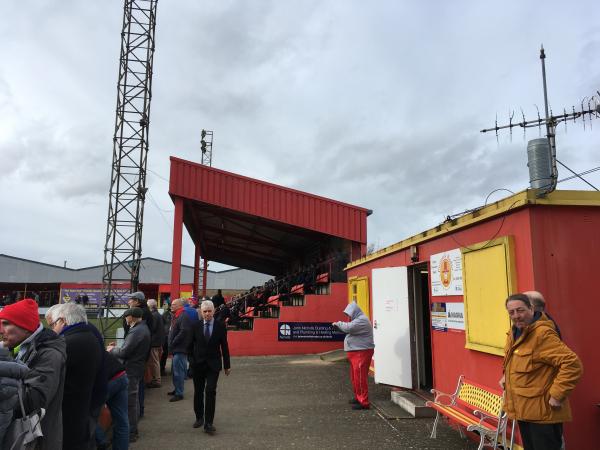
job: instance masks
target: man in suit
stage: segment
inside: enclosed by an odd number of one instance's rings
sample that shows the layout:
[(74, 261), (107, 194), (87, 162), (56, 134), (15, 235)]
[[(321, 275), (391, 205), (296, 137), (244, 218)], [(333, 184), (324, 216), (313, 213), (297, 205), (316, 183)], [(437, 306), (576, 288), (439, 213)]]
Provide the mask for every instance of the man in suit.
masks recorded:
[(204, 433), (213, 434), (216, 430), (213, 424), (216, 400), (216, 388), (220, 372), (223, 368), (226, 376), (230, 374), (230, 358), (228, 346), (226, 326), (221, 322), (214, 319), (215, 305), (209, 300), (204, 300), (201, 305), (201, 320), (193, 324), (192, 340), (191, 365), (193, 374), (194, 392), (194, 410), (196, 417), (193, 427), (198, 428), (204, 425)]

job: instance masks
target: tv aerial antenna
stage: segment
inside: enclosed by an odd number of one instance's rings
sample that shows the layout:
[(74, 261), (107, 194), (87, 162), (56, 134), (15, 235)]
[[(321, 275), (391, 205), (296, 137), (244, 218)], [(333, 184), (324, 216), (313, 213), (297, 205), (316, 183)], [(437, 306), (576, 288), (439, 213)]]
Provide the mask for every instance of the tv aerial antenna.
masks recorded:
[(542, 44), (540, 51), (540, 59), (541, 61), (545, 114), (544, 118), (541, 117), (539, 109), (537, 109), (537, 119), (527, 120), (521, 109), (521, 116), (522, 120), (519, 122), (514, 120), (514, 111), (509, 113), (509, 124), (499, 125), (496, 117), (495, 127), (481, 130), (481, 134), (494, 131), (497, 139), (499, 130), (508, 129), (512, 138), (512, 132), (513, 128), (522, 128), (525, 136), (527, 128), (532, 128), (537, 127), (541, 131), (542, 127), (545, 127), (547, 140), (550, 153), (550, 162), (551, 166), (550, 175), (550, 182), (542, 187), (543, 195), (552, 192), (556, 187), (558, 177), (557, 162), (563, 167), (571, 172), (577, 177), (596, 190), (598, 189), (578, 174), (569, 168), (556, 158), (556, 129), (559, 124), (564, 123), (566, 132), (568, 122), (576, 122), (580, 119), (585, 130), (587, 121), (592, 128), (592, 119), (600, 117), (600, 91), (591, 97), (585, 97), (580, 103), (579, 107), (572, 106), (570, 113), (564, 108), (562, 114), (555, 115), (549, 105), (548, 99), (545, 62), (546, 56), (545, 51)]

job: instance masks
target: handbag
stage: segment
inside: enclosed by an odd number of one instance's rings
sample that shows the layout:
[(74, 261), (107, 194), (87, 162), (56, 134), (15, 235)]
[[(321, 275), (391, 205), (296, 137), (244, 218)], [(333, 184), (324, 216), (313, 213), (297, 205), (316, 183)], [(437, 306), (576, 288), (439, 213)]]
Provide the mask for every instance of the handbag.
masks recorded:
[(17, 391), (18, 398), (22, 416), (18, 418), (14, 418), (6, 431), (2, 448), (9, 450), (23, 450), (35, 448), (36, 440), (42, 437), (41, 422), (45, 414), (45, 409), (41, 408), (40, 410), (27, 415), (25, 411), (22, 393), (23, 387), (22, 381), (20, 381)]

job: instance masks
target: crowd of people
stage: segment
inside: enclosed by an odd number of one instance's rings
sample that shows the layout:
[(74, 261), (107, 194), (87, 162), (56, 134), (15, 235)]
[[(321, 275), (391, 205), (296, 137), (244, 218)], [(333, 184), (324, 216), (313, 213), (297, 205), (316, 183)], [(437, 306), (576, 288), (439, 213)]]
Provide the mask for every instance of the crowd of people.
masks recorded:
[(217, 308), (217, 315), (229, 325), (239, 328), (249, 308), (253, 309), (254, 315), (258, 315), (263, 311), (268, 310), (270, 297), (275, 296), (282, 298), (291, 294), (294, 287), (302, 286), (302, 294), (313, 294), (318, 285), (317, 278), (320, 274), (327, 273), (330, 282), (345, 281), (345, 274), (343, 270), (348, 261), (348, 255), (339, 251), (323, 261), (315, 262), (302, 266), (284, 275), (269, 280), (261, 286), (255, 286), (243, 293), (235, 296), (230, 301)]
[[(0, 329), (3, 339), (0, 355), (0, 448), (75, 449), (128, 449), (130, 443), (139, 440), (138, 420), (144, 416), (144, 393), (146, 389), (161, 387), (168, 353), (173, 355), (172, 371), (174, 387), (169, 401), (183, 400), (183, 382), (188, 375), (194, 380), (194, 429), (203, 426), (206, 433), (213, 434), (216, 429), (213, 425), (218, 375), (222, 369), (229, 375), (230, 365), (226, 326), (214, 317), (215, 307), (211, 300), (201, 301), (176, 299), (160, 314), (156, 300), (146, 300), (143, 292), (135, 292), (128, 298), (129, 308), (122, 314), (125, 334), (122, 346), (112, 342), (106, 343), (97, 328), (88, 321), (85, 307), (76, 303), (57, 304), (49, 308), (45, 314), (46, 328), (40, 320), (38, 305), (33, 299), (23, 299), (5, 306), (0, 312)], [(104, 404), (109, 409), (112, 423), (112, 443), (108, 441), (107, 434), (98, 421)], [(216, 304), (225, 303), (220, 291), (213, 297)]]

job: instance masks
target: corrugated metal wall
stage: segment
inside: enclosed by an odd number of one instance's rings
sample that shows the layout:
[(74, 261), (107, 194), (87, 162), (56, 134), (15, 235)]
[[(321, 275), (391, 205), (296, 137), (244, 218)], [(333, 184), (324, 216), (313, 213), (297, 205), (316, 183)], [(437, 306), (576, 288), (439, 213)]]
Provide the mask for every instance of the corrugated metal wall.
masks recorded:
[(366, 244), (366, 219), (368, 210), (333, 200), (317, 196), (198, 164), (171, 157), (170, 187), (168, 192), (172, 195), (190, 199), (300, 227)]
[[(0, 282), (9, 283), (33, 283), (84, 282), (99, 283), (102, 279), (102, 266), (97, 266), (80, 269), (63, 268), (3, 255), (0, 255)], [(234, 269), (220, 272), (209, 271), (207, 277), (207, 289), (248, 289), (253, 286), (263, 285), (271, 276), (244, 269)], [(155, 259), (143, 258), (141, 263), (140, 278), (141, 283), (169, 283), (171, 276), (171, 263)], [(193, 283), (193, 268), (188, 266), (182, 266), (181, 271), (182, 283)], [(126, 275), (124, 268), (122, 274), (118, 268), (116, 272), (117, 277)]]

